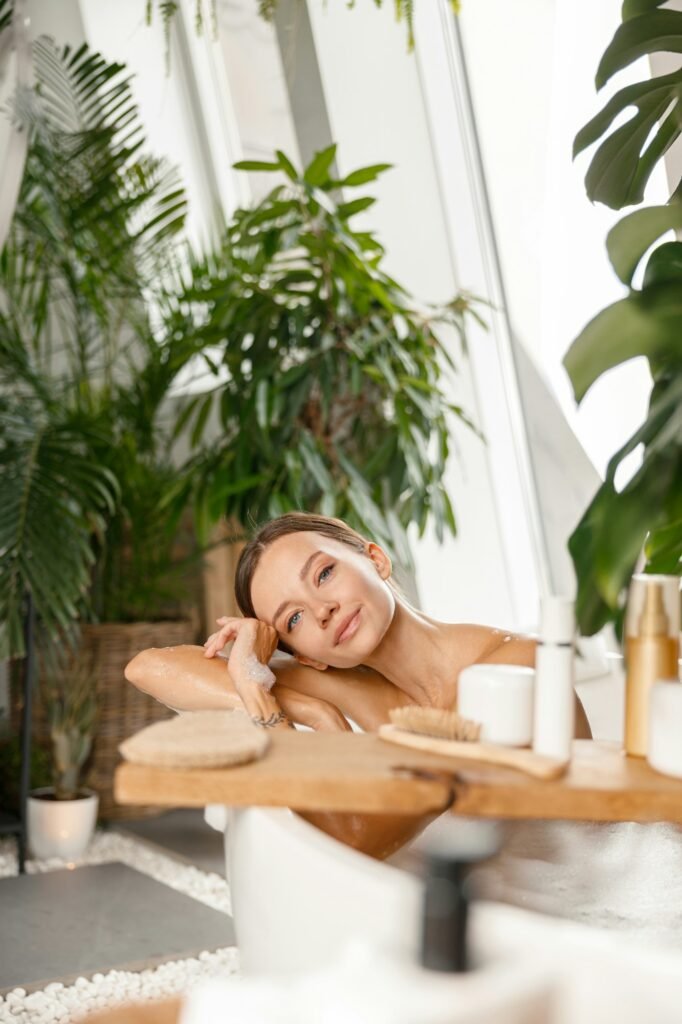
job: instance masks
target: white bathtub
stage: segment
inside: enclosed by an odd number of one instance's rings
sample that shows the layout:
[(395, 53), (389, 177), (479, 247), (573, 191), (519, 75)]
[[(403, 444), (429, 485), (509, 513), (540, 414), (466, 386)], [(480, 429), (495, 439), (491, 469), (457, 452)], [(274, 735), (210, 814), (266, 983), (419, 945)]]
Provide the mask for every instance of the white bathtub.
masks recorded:
[[(285, 809), (248, 808), (229, 811), (226, 838), (227, 872), (231, 887), (234, 921), (243, 972), (247, 975), (288, 975), (327, 966), (340, 956), (355, 938), (405, 963), (414, 962), (419, 945), (422, 884), (417, 876), (390, 863), (380, 863), (342, 845)], [(645, 945), (617, 933), (496, 903), (482, 902), (473, 905), (471, 934), (474, 956), (481, 965), (518, 964), (521, 973), (531, 965), (550, 972), (555, 980), (557, 997), (551, 1016), (535, 1018), (555, 1024), (604, 1024), (618, 1018), (619, 1024), (639, 1024), (645, 1019), (661, 1024), (679, 1024), (682, 1014), (682, 952)]]
[(280, 973), (325, 966), (352, 938), (370, 938), (377, 947), (400, 958), (413, 959), (418, 951), (418, 924), (422, 890), (421, 883), (415, 876), (352, 850), (285, 809), (244, 808), (231, 810), (226, 835), (226, 864), (241, 964), (245, 973)]

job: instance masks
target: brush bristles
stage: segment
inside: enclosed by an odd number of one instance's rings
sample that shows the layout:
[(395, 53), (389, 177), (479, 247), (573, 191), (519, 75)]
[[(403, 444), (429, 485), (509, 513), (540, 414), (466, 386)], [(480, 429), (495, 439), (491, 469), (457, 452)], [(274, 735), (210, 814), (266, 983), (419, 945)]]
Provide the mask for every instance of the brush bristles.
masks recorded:
[(454, 711), (448, 711), (436, 708), (413, 705), (393, 709), (389, 711), (390, 720), (397, 728), (418, 734), (451, 740), (470, 742), (475, 742), (480, 738), (481, 724), (465, 718)]

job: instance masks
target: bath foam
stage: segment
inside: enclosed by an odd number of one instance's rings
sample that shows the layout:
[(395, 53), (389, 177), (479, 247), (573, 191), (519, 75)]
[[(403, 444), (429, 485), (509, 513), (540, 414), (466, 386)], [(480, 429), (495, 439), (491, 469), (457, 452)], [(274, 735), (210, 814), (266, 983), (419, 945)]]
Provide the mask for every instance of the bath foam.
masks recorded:
[(247, 655), (239, 653), (235, 654), (234, 649), (228, 660), (228, 670), (231, 663), (245, 676), (248, 681), (260, 686), (269, 692), (276, 682), (276, 677), (269, 667), (260, 662), (252, 652)]

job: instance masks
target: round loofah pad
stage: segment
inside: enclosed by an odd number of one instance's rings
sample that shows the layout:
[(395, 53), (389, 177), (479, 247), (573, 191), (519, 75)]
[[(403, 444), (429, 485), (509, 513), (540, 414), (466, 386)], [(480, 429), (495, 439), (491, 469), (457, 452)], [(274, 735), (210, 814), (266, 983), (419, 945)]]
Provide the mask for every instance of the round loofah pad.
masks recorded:
[(119, 750), (126, 761), (150, 766), (174, 768), (211, 768), (242, 764), (262, 757), (270, 743), (266, 730), (256, 727), (242, 711), (216, 711), (183, 711), (176, 718), (155, 723), (143, 729), (119, 745)]

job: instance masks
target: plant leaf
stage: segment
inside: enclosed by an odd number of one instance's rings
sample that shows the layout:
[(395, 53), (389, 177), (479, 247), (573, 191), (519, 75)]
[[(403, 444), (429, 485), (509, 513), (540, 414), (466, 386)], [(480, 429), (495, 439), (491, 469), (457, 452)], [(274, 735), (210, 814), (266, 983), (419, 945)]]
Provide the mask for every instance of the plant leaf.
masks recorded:
[(636, 356), (644, 355), (651, 360), (675, 358), (679, 353), (680, 342), (679, 325), (682, 314), (682, 291), (678, 284), (667, 283), (649, 288), (644, 293), (636, 293), (609, 306), (595, 317), (584, 329), (569, 349), (563, 361), (572, 383), (576, 400), (580, 402), (591, 385), (605, 371)]
[(243, 160), (232, 165), (234, 169), (248, 171), (279, 171), (282, 169), (280, 164), (272, 162), (252, 160)]
[(675, 202), (667, 205), (650, 207), (633, 212), (618, 222), (609, 232), (606, 241), (608, 255), (616, 273), (624, 284), (630, 285), (640, 260), (653, 243), (663, 234), (669, 230), (682, 230), (682, 203)]
[(378, 164), (363, 168), (351, 173), (341, 180), (340, 185), (343, 187), (352, 187), (367, 183), (375, 180), (380, 174), (393, 167), (393, 164)]
[(304, 172), (304, 180), (308, 183), (315, 186), (320, 186), (329, 180), (329, 173), (335, 159), (337, 147), (335, 143), (317, 152)]
[(682, 52), (682, 13), (672, 10), (655, 10), (635, 18), (631, 18), (620, 25), (607, 49), (602, 56), (596, 75), (596, 88), (601, 89), (614, 74), (642, 56), (663, 50), (677, 53)]
[(658, 246), (652, 253), (647, 264), (644, 276), (643, 285), (644, 293), (653, 285), (676, 281), (682, 282), (682, 242), (669, 242)]

